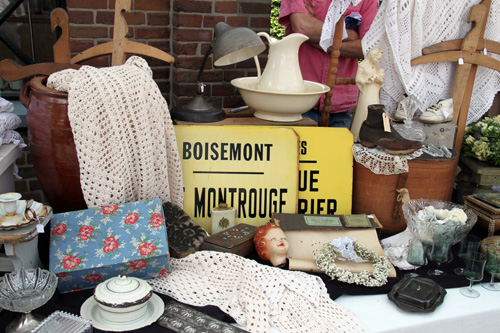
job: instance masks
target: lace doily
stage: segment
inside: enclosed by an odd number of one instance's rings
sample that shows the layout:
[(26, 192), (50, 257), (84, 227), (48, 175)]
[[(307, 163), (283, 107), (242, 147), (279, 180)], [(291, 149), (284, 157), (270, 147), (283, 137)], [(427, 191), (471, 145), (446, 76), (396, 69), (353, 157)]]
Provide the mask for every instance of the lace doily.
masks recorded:
[(0, 136), (4, 136), (7, 131), (16, 129), (21, 123), (21, 120), (19, 116), (13, 113), (9, 112), (0, 112)]
[(174, 129), (166, 102), (152, 77), (152, 72), (144, 59), (133, 55), (124, 65), (98, 69), (90, 66), (83, 66), (77, 71), (67, 70), (52, 74), (49, 78), (51, 88), (62, 90), (68, 86), (68, 115), (73, 133), (80, 167), (80, 180), (85, 200), (89, 208), (112, 204), (136, 201), (158, 197), (163, 202), (171, 201), (174, 205), (183, 206), (183, 194), (182, 171)]
[(14, 111), (14, 107), (13, 103), (1, 97), (0, 98), (0, 112), (12, 112)]
[(421, 156), (423, 153), (421, 149), (407, 155), (394, 155), (386, 153), (385, 151), (377, 147), (375, 148), (369, 148), (365, 147), (360, 144), (354, 144), (352, 149), (355, 161), (361, 164), (376, 174), (389, 175), (405, 173), (409, 172), (409, 168), (408, 161)]
[(76, 75), (78, 75), (78, 71), (75, 69), (65, 69), (53, 74), (48, 77), (47, 82), (47, 86), (48, 88), (63, 92), (68, 92), (71, 82)]
[[(18, 115), (14, 113), (14, 107), (13, 103), (5, 99), (0, 97), (0, 145), (5, 144), (13, 144), (17, 146), (22, 149), (26, 146), (22, 137), (18, 132), (14, 131), (14, 129), (18, 128), (21, 123), (21, 119)], [(17, 172), (17, 165), (14, 168), (14, 178), (20, 179)], [(19, 157), (22, 153), (20, 150)]]
[[(369, 30), (362, 40), (363, 53), (367, 54), (372, 48), (377, 47), (383, 51), (384, 56), (380, 62), (380, 67), (385, 69), (386, 76), (381, 91), (380, 99), (391, 116), (394, 113), (398, 102), (403, 99), (404, 93), (415, 98), (418, 102), (420, 112), (441, 99), (451, 97), (456, 64), (449, 62), (440, 62), (411, 66), (411, 60), (422, 55), (422, 48), (441, 42), (465, 37), (470, 30), (471, 26), (467, 21), (470, 9), (474, 5), (478, 4), (483, 0), (454, 0), (432, 1), (406, 0), (384, 0)], [(495, 95), (500, 89), (500, 72), (492, 70), (482, 66), (478, 66), (473, 93), (468, 114), (467, 124), (477, 121), (491, 106)], [(492, 0), (484, 38), (499, 42), (500, 20), (500, 0)], [(490, 52), (488, 55), (500, 61), (500, 56)]]
[[(326, 16), (323, 25), (320, 41), (320, 45), (326, 53), (328, 48), (333, 44), (333, 38), (336, 24), (351, 4), (354, 6), (358, 5), (362, 0), (337, 0), (331, 2)], [(347, 38), (347, 33), (344, 25), (343, 35), (343, 39)]]
[(343, 237), (341, 238), (337, 238), (330, 242), (330, 244), (334, 246), (339, 250), (341, 257), (337, 258), (340, 260), (345, 259), (349, 261), (358, 262), (356, 263), (363, 262), (367, 262), (367, 260), (365, 260), (358, 256), (358, 255), (355, 251), (353, 244), (356, 240), (350, 237)]
[(269, 332), (270, 325), (282, 332), (365, 332), (364, 327), (350, 312), (336, 304), (329, 296), (323, 282), (319, 277), (296, 271), (287, 271), (274, 267), (262, 265), (252, 260), (230, 253), (210, 251), (200, 251), (181, 259), (172, 259), (172, 273), (149, 281), (155, 292), (167, 295), (181, 302), (197, 306), (213, 305), (217, 306), (250, 332)]

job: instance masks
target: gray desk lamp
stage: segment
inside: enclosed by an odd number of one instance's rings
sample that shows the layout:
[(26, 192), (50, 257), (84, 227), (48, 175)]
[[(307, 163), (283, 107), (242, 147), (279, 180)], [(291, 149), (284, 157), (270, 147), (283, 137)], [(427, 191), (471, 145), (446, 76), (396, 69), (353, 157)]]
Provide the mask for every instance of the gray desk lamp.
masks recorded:
[(199, 72), (197, 83), (197, 94), (187, 103), (183, 105), (174, 107), (171, 111), (171, 115), (172, 119), (192, 122), (213, 122), (223, 120), (226, 116), (223, 110), (210, 104), (203, 95), (205, 85), (202, 81), (202, 76), (206, 62), (210, 53), (213, 49), (215, 66), (224, 66), (233, 64), (255, 57), (266, 49), (265, 45), (261, 39), (255, 32), (250, 29), (241, 27), (232, 27), (222, 22), (220, 22), (215, 25), (214, 38), (204, 56)]

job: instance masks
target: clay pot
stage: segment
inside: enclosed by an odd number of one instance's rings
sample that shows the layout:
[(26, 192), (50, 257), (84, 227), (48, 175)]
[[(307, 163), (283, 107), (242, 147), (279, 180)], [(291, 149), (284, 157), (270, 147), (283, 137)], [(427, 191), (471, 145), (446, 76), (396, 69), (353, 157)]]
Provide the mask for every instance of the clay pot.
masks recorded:
[(47, 77), (41, 76), (34, 78), (21, 89), (19, 98), (21, 102), (27, 109), (28, 144), (30, 149), (31, 156), (36, 175), (47, 198), (55, 213), (78, 210), (87, 208), (81, 189), (78, 160), (72, 132), (68, 117), (68, 94), (51, 89), (46, 87)]

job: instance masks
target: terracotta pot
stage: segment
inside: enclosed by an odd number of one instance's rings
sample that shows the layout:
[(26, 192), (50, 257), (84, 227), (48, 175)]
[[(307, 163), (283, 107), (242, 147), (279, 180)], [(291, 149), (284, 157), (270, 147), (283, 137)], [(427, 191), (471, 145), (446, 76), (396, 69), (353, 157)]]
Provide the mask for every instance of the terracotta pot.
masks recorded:
[(398, 193), (396, 189), (407, 188), (411, 199), (425, 198), (446, 201), (450, 201), (452, 194), (458, 160), (458, 155), (448, 159), (442, 158), (417, 158), (409, 161), (409, 170), (408, 174), (384, 175), (375, 174), (358, 162), (354, 161), (353, 197), (352, 214), (375, 214), (383, 227), (383, 231), (392, 234), (403, 231), (406, 227), (406, 222), (401, 208), (402, 203), (397, 201)]
[(40, 76), (34, 78), (23, 86), (20, 92), (20, 101), (27, 109), (28, 142), (35, 173), (50, 204), (56, 213), (83, 209), (87, 208), (80, 186), (79, 165), (71, 127), (68, 118), (68, 94), (51, 89), (46, 87), (47, 77)]

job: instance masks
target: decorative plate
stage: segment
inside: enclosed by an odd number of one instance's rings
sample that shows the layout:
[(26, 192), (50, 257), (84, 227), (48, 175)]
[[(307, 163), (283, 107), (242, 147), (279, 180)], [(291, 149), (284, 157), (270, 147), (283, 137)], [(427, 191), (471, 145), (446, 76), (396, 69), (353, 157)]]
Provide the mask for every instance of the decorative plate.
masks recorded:
[(388, 294), (388, 298), (396, 304), (400, 309), (410, 312), (430, 312), (434, 311), (436, 307), (442, 303), (446, 294), (446, 290), (431, 279), (417, 276), (419, 277), (406, 277), (394, 285), (392, 289)]
[(134, 330), (151, 325), (164, 313), (164, 303), (162, 299), (154, 293), (149, 301), (148, 301), (146, 313), (140, 318), (135, 320), (123, 323), (113, 322), (107, 320), (101, 317), (100, 312), (101, 310), (98, 304), (92, 296), (85, 301), (81, 307), (80, 312), (82, 317), (93, 321), (93, 327), (100, 330), (109, 331), (120, 332)]
[(47, 214), (47, 207), (42, 204), (32, 200), (18, 200), (17, 206), (16, 215), (10, 216), (6, 215), (5, 211), (3, 208), (3, 203), (0, 202), (0, 230), (12, 230), (22, 228), (37, 223), (37, 219), (28, 219), (25, 215), (27, 208), (26, 208), (28, 204), (29, 208), (35, 213), (37, 217), (44, 218)]

